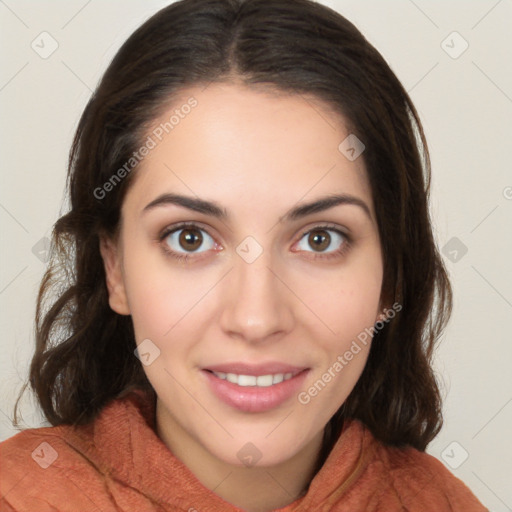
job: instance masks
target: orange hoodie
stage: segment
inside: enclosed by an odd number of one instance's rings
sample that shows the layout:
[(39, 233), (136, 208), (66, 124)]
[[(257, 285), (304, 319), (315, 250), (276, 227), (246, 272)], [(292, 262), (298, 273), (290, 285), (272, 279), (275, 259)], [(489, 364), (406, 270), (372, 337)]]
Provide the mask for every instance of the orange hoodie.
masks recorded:
[[(77, 427), (67, 426), (47, 427), (25, 430), (0, 444), (0, 511), (35, 512), (123, 512), (170, 511), (193, 512), (239, 512), (243, 510), (230, 504), (202, 485), (188, 468), (174, 456), (156, 434), (154, 428), (154, 406), (142, 392), (134, 392), (125, 398), (112, 401), (90, 425)], [(402, 511), (425, 512), (482, 512), (487, 510), (461, 481), (453, 475), (434, 457), (411, 448), (398, 448), (386, 446), (376, 440), (360, 422), (354, 420), (346, 423), (336, 444), (322, 467), (313, 479), (306, 494), (287, 506), (280, 508), (278, 512), (387, 512)]]

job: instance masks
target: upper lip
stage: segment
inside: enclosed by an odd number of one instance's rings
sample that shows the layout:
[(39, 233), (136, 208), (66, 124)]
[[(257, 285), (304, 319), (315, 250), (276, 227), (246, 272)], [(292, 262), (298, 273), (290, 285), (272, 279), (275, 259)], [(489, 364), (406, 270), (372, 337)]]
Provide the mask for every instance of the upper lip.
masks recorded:
[(272, 374), (281, 374), (291, 373), (295, 375), (308, 368), (296, 366), (274, 361), (270, 362), (257, 364), (250, 364), (242, 362), (238, 362), (224, 363), (213, 365), (203, 368), (204, 370), (208, 370), (216, 372), (231, 373), (241, 375), (260, 376)]

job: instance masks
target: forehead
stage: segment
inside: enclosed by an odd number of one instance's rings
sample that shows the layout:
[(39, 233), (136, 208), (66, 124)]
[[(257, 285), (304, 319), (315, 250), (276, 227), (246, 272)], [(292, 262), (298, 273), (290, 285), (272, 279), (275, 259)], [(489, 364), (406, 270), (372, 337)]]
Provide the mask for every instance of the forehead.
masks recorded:
[(326, 104), (311, 96), (293, 94), (226, 83), (220, 84), (215, 83), (205, 87), (195, 87), (184, 90), (165, 110), (146, 133), (152, 141), (152, 148), (137, 167), (134, 181), (124, 202), (140, 209), (160, 193), (173, 192), (193, 195), (242, 209), (288, 207), (294, 203), (328, 193), (344, 193), (356, 195), (366, 201), (372, 212), (371, 193), (362, 156), (351, 161), (339, 147), (349, 134), (342, 116), (330, 110)]

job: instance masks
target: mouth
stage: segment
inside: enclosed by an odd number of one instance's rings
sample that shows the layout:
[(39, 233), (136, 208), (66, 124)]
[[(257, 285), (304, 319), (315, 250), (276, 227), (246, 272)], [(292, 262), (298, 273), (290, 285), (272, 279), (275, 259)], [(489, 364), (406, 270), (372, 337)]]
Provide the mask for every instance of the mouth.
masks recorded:
[(217, 372), (210, 370), (205, 370), (215, 375), (219, 379), (224, 380), (242, 387), (269, 387), (291, 379), (300, 372), (293, 372), (269, 374), (256, 376), (256, 375), (237, 374), (235, 373)]
[(217, 399), (233, 408), (245, 412), (264, 412), (278, 407), (286, 402), (299, 391), (311, 368), (293, 366), (277, 363), (256, 366), (240, 363), (232, 364), (218, 365), (203, 369), (202, 373), (206, 378), (209, 387)]

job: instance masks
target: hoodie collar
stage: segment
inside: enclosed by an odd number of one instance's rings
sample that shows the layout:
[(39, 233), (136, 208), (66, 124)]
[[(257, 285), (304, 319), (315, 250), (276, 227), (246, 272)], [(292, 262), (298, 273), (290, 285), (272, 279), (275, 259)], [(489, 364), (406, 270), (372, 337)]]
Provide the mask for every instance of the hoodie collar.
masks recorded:
[[(106, 405), (94, 423), (92, 448), (96, 452), (88, 455), (98, 459), (98, 466), (106, 473), (128, 486), (135, 488), (153, 502), (158, 503), (165, 509), (166, 505), (185, 511), (197, 509), (215, 512), (237, 512), (243, 510), (227, 502), (204, 486), (180, 459), (174, 455), (155, 433), (155, 394), (137, 390)], [(374, 442), (373, 438), (360, 422), (351, 420), (345, 422), (340, 436), (323, 465), (312, 480), (305, 495), (273, 512), (304, 512), (310, 510), (329, 510), (329, 505), (336, 503), (367, 466)]]

